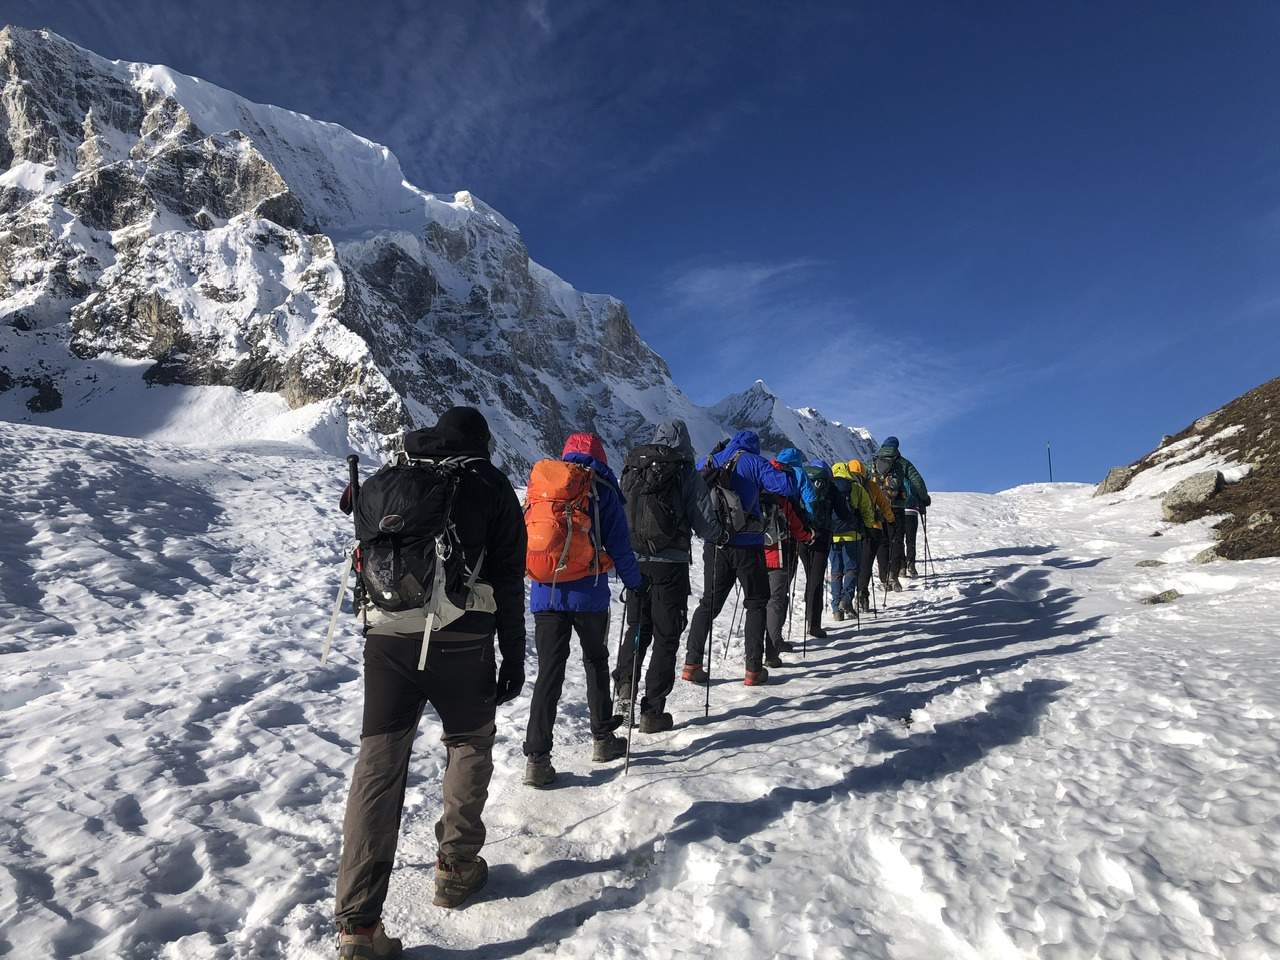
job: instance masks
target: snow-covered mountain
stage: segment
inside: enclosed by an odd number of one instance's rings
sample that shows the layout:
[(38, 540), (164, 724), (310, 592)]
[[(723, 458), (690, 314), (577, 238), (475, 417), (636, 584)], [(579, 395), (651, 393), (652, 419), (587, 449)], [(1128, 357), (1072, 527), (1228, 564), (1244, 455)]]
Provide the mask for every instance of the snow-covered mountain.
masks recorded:
[(673, 383), (667, 364), (640, 339), (621, 301), (583, 293), (532, 261), (516, 227), (468, 192), (437, 196), (408, 183), (390, 151), (333, 124), (257, 103), (160, 66), (108, 61), (51, 33), (9, 28), (0, 33), (0, 340), (0, 417), (82, 427), (102, 420), (105, 432), (170, 439), (262, 438), (305, 441), (328, 452), (377, 451), (404, 428), (428, 423), (456, 402), (478, 406), (489, 417), (499, 444), (497, 459), (514, 471), (559, 448), (568, 432), (592, 429), (616, 455), (648, 437), (655, 421), (680, 416), (703, 451), (737, 427), (759, 430), (769, 451), (789, 444), (824, 458), (867, 456), (873, 444), (867, 431), (831, 423), (812, 410), (790, 411), (762, 383), (709, 409), (698, 407)]

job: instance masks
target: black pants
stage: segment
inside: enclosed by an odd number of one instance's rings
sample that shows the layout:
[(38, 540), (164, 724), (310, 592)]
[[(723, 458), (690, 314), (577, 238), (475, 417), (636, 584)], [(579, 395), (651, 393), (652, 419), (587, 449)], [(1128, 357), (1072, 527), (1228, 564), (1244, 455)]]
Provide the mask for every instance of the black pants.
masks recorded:
[(643, 584), (639, 591), (633, 591), (626, 605), (627, 629), (618, 651), (616, 668), (613, 673), (615, 686), (633, 682), (633, 670), (637, 688), (646, 652), (652, 642), (653, 652), (644, 681), (644, 694), (640, 701), (640, 713), (656, 715), (663, 712), (666, 700), (674, 687), (680, 638), (688, 622), (688, 605), (691, 589), (688, 564), (675, 562), (639, 561)]
[(886, 532), (873, 528), (868, 530), (862, 541), (863, 549), (858, 572), (858, 588), (860, 593), (867, 592), (872, 573), (872, 562), (873, 558), (878, 569), (879, 578), (882, 584), (886, 581), (889, 575), (890, 539)]
[(914, 565), (916, 561), (917, 549), (917, 537), (920, 520), (919, 514), (914, 511), (906, 511), (903, 520), (905, 531), (904, 537), (905, 557), (906, 564)]
[(742, 586), (744, 611), (745, 669), (754, 673), (762, 667), (766, 621), (766, 607), (769, 596), (769, 583), (762, 545), (738, 546), (718, 546), (707, 543), (704, 547), (704, 592), (691, 620), (685, 660), (687, 664), (703, 665), (712, 625), (737, 583)]
[(530, 757), (541, 757), (551, 753), (553, 742), (552, 733), (562, 691), (572, 632), (576, 631), (581, 645), (593, 738), (603, 739), (611, 731), (612, 697), (609, 687), (609, 659), (607, 638), (608, 610), (587, 612), (541, 611), (534, 614), (538, 671), (531, 697), (529, 719), (523, 753)]
[[(905, 547), (906, 523), (904, 522), (905, 508), (900, 511), (895, 506), (895, 512), (897, 519), (895, 523), (888, 525), (887, 535), (888, 545), (888, 568), (891, 576), (897, 576), (901, 574), (905, 565)], [(882, 573), (881, 578), (885, 579)]]
[(425, 706), (429, 702), (440, 717), (447, 756), (442, 792), (443, 812), (436, 826), (438, 855), (448, 860), (475, 860), (486, 838), (482, 816), (493, 768), (496, 674), (492, 639), (451, 643), (432, 638), (424, 671), (416, 669), (422, 642), (399, 637), (370, 634), (365, 642), (364, 710), (360, 747), (344, 817), (342, 856), (338, 873), (335, 917), (343, 923), (370, 924), (381, 917), (397, 846), (413, 741)]
[(821, 628), (822, 616), (825, 605), (825, 580), (832, 538), (829, 532), (815, 532), (814, 538), (811, 542), (799, 544), (799, 556), (806, 572), (806, 583), (804, 595), (806, 628), (811, 635)]

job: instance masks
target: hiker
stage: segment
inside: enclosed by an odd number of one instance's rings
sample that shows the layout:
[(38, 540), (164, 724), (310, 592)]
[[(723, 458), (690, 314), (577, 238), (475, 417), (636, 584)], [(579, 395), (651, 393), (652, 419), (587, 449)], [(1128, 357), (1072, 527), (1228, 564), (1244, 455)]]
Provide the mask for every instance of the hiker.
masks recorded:
[(864, 486), (873, 506), (874, 522), (865, 530), (858, 567), (858, 590), (856, 603), (859, 611), (870, 610), (869, 588), (873, 558), (878, 569), (882, 586), (887, 586), (890, 569), (889, 564), (889, 545), (896, 516), (889, 499), (881, 487), (866, 477), (863, 462), (851, 459), (847, 464), (851, 480)]
[(848, 511), (834, 511), (830, 560), (831, 606), (834, 619), (840, 621), (856, 617), (855, 602), (864, 535), (875, 523), (875, 513), (870, 496), (860, 480), (854, 478), (848, 463), (837, 463), (832, 466), (832, 503), (848, 506)]
[[(614, 715), (609, 679), (608, 633), (610, 594), (608, 568), (613, 567), (627, 589), (638, 590), (641, 586), (641, 574), (632, 550), (622, 495), (616, 478), (608, 466), (604, 447), (597, 436), (586, 432), (570, 435), (563, 449), (562, 462), (588, 469), (593, 501), (588, 511), (591, 541), (609, 562), (575, 579), (530, 582), (530, 606), (535, 622), (534, 639), (539, 666), (532, 694), (524, 750), (527, 760), (524, 784), (539, 788), (552, 784), (556, 773), (552, 764), (553, 730), (570, 650), (571, 633), (576, 631), (582, 652), (593, 741), (592, 762), (607, 762), (623, 756), (628, 742), (614, 733), (623, 717)], [(531, 511), (536, 491), (532, 476), (525, 502)], [(530, 536), (530, 552), (535, 548)]]
[[(766, 492), (761, 494), (765, 512), (765, 540), (764, 553), (770, 591), (767, 606), (765, 642), (765, 665), (774, 669), (783, 665), (780, 653), (793, 651), (794, 647), (783, 635), (790, 613), (791, 590), (798, 566), (798, 545), (810, 542), (815, 535), (803, 518), (804, 510), (791, 499)], [(777, 468), (786, 471), (790, 467), (781, 460), (781, 453), (779, 459), (770, 462)]]
[(617, 708), (629, 717), (633, 692), (633, 680), (637, 681), (651, 640), (653, 648), (641, 696), (639, 728), (642, 733), (657, 733), (673, 727), (672, 715), (664, 711), (666, 700), (674, 687), (680, 638), (688, 622), (692, 533), (713, 544), (723, 537), (706, 483), (694, 466), (694, 452), (685, 422), (677, 419), (659, 423), (650, 444), (637, 446), (627, 457), (621, 479), (632, 546), (641, 572), (641, 588), (629, 592), (626, 601), (626, 634), (619, 648), (614, 675)]
[[(887, 494), (898, 520), (889, 528), (889, 571), (888, 586), (897, 592), (903, 589), (899, 576), (907, 562), (905, 542), (908, 524), (906, 513), (909, 498), (914, 498), (918, 504), (928, 507), (931, 501), (923, 479), (913, 464), (899, 453), (899, 439), (891, 436), (885, 439), (872, 460), (865, 462), (867, 476)], [(914, 570), (915, 550), (915, 533), (911, 537), (910, 565)]]
[(711, 491), (721, 502), (722, 541), (703, 545), (704, 591), (690, 623), (682, 679), (701, 684), (709, 683), (710, 676), (703, 664), (713, 624), (737, 582), (742, 587), (744, 610), (745, 685), (752, 686), (767, 683), (768, 673), (763, 662), (769, 582), (764, 562), (763, 529), (760, 496), (762, 490), (789, 497), (798, 493), (794, 475), (777, 469), (759, 454), (759, 437), (754, 431), (742, 430), (721, 445), (698, 466), (704, 473), (732, 468), (728, 487)]
[[(405, 452), (416, 458), (465, 457), (451, 514), (467, 567), (492, 589), (493, 613), (473, 608), (430, 636), (423, 668), (419, 666), (427, 623), (424, 615), (366, 627), (364, 654), (364, 703), (360, 745), (346, 808), (335, 901), (340, 957), (400, 957), (401, 941), (387, 937), (381, 919), (396, 851), (412, 746), (423, 709), (429, 702), (439, 717), (447, 756), (442, 788), (443, 810), (436, 826), (435, 905), (456, 908), (485, 884), (489, 870), (479, 852), (487, 836), (482, 817), (493, 767), (496, 707), (518, 696), (525, 680), (524, 572), (526, 539), (519, 501), (507, 477), (490, 462), (491, 431), (482, 413), (468, 406), (447, 409), (435, 426), (405, 435)], [(502, 655), (501, 667), (495, 670), (495, 636)]]
[(919, 476), (913, 465), (907, 472), (907, 495), (903, 517), (905, 531), (904, 540), (905, 562), (905, 571), (908, 577), (915, 578), (919, 575), (916, 563), (918, 531), (921, 525), (926, 525), (927, 508), (931, 505), (931, 499), (921, 479), (919, 489), (911, 479), (912, 472)]
[(800, 560), (806, 572), (805, 603), (805, 621), (809, 636), (821, 639), (827, 635), (820, 625), (825, 604), (824, 590), (829, 562), (833, 528), (838, 518), (846, 524), (853, 521), (847, 503), (832, 496), (832, 474), (830, 466), (824, 460), (813, 460), (803, 467), (813, 496), (804, 502), (814, 534), (813, 541), (799, 545)]

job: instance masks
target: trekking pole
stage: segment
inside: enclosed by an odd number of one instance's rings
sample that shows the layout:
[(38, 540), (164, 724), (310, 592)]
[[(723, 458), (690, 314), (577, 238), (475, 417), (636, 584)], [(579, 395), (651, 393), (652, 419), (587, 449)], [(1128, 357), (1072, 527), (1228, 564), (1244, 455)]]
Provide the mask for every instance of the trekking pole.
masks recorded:
[(638, 604), (637, 623), (633, 643), (633, 660), (631, 674), (631, 681), (630, 698), (628, 704), (628, 734), (624, 760), (624, 775), (628, 772), (634, 720), (638, 669), (640, 657), (640, 640), (644, 611), (644, 603), (643, 596), (637, 599)]
[[(322, 650), (321, 665), (326, 665), (345, 593), (347, 583), (355, 561), (356, 544), (349, 551), (344, 565), (339, 588)], [(349, 498), (348, 503), (354, 520), (359, 492), (359, 455), (352, 454), (347, 457), (349, 486)]]
[(737, 629), (737, 625), (740, 593), (737, 583), (735, 581), (734, 592), (734, 605), (731, 617), (731, 623), (730, 630), (726, 638), (724, 655), (727, 660), (729, 655), (731, 642), (733, 636)]
[[(926, 573), (928, 576), (929, 568), (933, 562), (927, 531), (927, 522), (925, 513), (921, 513), (920, 518), (921, 528), (923, 536), (926, 564)], [(932, 573), (936, 578), (936, 569)], [(929, 585), (926, 581), (926, 587)]]

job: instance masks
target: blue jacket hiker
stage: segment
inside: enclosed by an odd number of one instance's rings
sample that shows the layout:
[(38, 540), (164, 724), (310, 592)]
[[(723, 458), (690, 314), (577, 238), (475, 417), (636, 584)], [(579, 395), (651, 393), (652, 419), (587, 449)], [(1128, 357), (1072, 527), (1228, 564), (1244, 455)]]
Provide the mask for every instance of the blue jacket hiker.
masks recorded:
[[(552, 584), (533, 581), (530, 586), (530, 608), (535, 620), (534, 639), (538, 662), (524, 747), (527, 759), (525, 784), (542, 788), (553, 781), (556, 773), (551, 763), (552, 735), (570, 649), (571, 633), (577, 632), (582, 651), (593, 740), (593, 761), (602, 762), (619, 758), (625, 753), (626, 741), (614, 733), (623, 718), (614, 716), (610, 688), (608, 639), (610, 585), (608, 571)], [(592, 534), (626, 587), (636, 591), (641, 585), (641, 574), (632, 550), (622, 494), (599, 438), (589, 433), (576, 433), (567, 440), (561, 460), (591, 469), (596, 502), (591, 518)]]
[(767, 682), (768, 674), (764, 664), (767, 606), (770, 590), (765, 560), (761, 492), (768, 491), (783, 497), (795, 497), (798, 491), (795, 475), (789, 470), (780, 470), (759, 454), (760, 446), (758, 435), (751, 431), (740, 431), (704, 462), (719, 466), (736, 458), (731, 484), (748, 516), (755, 518), (757, 530), (732, 536), (725, 544), (704, 544), (704, 591), (690, 624), (682, 679), (697, 683), (709, 683), (709, 671), (703, 664), (714, 619), (720, 613), (736, 582), (742, 584), (745, 610), (744, 626), (745, 685), (754, 686)]

